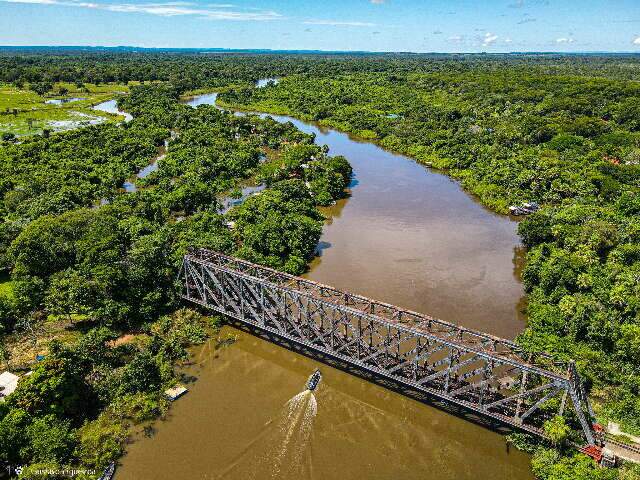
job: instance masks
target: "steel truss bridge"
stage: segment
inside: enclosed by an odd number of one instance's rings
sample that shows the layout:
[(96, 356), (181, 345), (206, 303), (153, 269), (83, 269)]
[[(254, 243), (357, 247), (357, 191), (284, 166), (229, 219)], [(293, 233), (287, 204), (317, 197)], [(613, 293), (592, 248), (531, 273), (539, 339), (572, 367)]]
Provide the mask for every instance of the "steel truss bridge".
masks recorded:
[(588, 445), (594, 445), (593, 413), (574, 364), (557, 362), (547, 354), (526, 352), (514, 342), (340, 290), (212, 251), (199, 249), (185, 255), (180, 275), (184, 290), (181, 296), (188, 301), (208, 308), (244, 323), (373, 373), (441, 400), (535, 435), (544, 436), (543, 422), (555, 415), (561, 415), (580, 432)]

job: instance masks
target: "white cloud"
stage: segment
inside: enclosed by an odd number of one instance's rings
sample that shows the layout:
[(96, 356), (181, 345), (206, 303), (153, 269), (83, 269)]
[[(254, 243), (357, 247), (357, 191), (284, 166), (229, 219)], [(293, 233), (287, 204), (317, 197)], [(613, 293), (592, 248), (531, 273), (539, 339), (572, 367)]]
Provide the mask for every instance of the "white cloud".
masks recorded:
[(372, 4), (381, 4), (385, 3), (385, 0), (370, 0)]
[(310, 20), (302, 22), (303, 24), (312, 25), (340, 26), (366, 27), (372, 27), (378, 24), (368, 22), (348, 21), (343, 21), (321, 20)]
[(213, 20), (260, 21), (276, 20), (283, 17), (274, 11), (255, 11), (229, 10), (235, 6), (228, 4), (212, 4), (206, 5), (201, 8), (194, 8), (192, 3), (178, 1), (163, 3), (93, 3), (64, 0), (0, 0), (3, 2), (53, 5), (102, 10), (125, 13), (144, 13), (153, 15), (169, 17), (176, 16), (197, 16)]
[(494, 34), (490, 32), (487, 32), (483, 38), (482, 45), (485, 46), (489, 46), (492, 44), (499, 38), (498, 35)]
[(633, 44), (636, 45), (640, 45), (640, 36), (639, 36), (633, 40)]
[(549, 0), (515, 0), (517, 1), (513, 3), (508, 5), (509, 8), (522, 8), (526, 6), (548, 6), (549, 4)]
[(58, 3), (54, 0), (2, 0), (8, 3), (19, 3), (38, 4), (54, 4)]
[(460, 35), (455, 35), (448, 37), (448, 41), (456, 43), (460, 43), (464, 41), (464, 36)]
[(574, 38), (568, 37), (560, 37), (562, 38), (557, 38), (555, 41), (555, 43), (560, 44), (570, 44), (575, 42)]
[(504, 40), (504, 43), (508, 44), (512, 43), (512, 39), (510, 37), (506, 37)]

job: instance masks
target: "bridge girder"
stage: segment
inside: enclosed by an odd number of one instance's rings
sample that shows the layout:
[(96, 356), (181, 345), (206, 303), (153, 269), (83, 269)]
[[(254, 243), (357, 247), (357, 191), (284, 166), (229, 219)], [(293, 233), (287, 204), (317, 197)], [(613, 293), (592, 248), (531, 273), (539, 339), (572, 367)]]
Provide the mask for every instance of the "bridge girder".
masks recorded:
[[(309, 348), (329, 355), (407, 386), (533, 434), (543, 436), (542, 422), (556, 414), (567, 417), (580, 428), (587, 444), (595, 444), (591, 419), (593, 413), (577, 372), (573, 363), (561, 364), (547, 354), (526, 352), (514, 342), (353, 294), (218, 253), (200, 249), (185, 255), (181, 271), (181, 280), (184, 286), (184, 299)], [(571, 399), (571, 409), (565, 409), (567, 396)]]

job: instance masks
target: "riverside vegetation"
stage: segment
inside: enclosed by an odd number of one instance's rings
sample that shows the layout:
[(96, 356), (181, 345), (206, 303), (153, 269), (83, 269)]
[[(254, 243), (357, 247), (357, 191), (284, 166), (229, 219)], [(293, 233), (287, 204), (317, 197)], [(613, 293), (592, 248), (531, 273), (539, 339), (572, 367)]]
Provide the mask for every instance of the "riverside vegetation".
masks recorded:
[[(17, 371), (34, 370), (0, 406), (0, 461), (15, 465), (28, 465), (21, 478), (38, 478), (37, 471), (81, 467), (99, 471), (121, 454), (131, 425), (144, 425), (167, 410), (162, 391), (180, 378), (175, 365), (188, 358), (187, 347), (200, 343), (215, 332), (219, 320), (178, 308), (175, 278), (188, 247), (204, 247), (226, 252), (297, 274), (304, 271), (316, 248), (324, 219), (317, 208), (342, 196), (352, 172), (345, 158), (331, 157), (307, 135), (288, 125), (252, 117), (235, 117), (205, 105), (195, 109), (179, 103), (179, 90), (168, 84), (135, 87), (120, 106), (135, 117), (128, 124), (92, 126), (72, 132), (25, 138), (21, 144), (7, 143), (0, 149), (1, 184), (0, 263), (12, 274), (3, 278), (0, 300), (3, 365)], [(265, 182), (268, 188), (225, 215), (219, 214), (219, 199), (247, 179)], [(137, 191), (127, 194), (119, 188), (127, 177), (151, 162), (165, 139), (169, 139), (168, 152), (159, 162), (158, 169), (139, 183)], [(35, 354), (45, 357), (34, 364)], [(233, 229), (226, 223), (235, 220)]]
[[(265, 89), (238, 88), (221, 95), (222, 102), (250, 109), (294, 115), (352, 133), (446, 171), (490, 208), (505, 213), (509, 205), (535, 200), (545, 207), (521, 223), (518, 230), (528, 251), (523, 279), (528, 295), (528, 327), (517, 339), (527, 349), (549, 351), (559, 358), (576, 360), (602, 421), (612, 419), (623, 423), (629, 432), (640, 432), (640, 127), (640, 87), (637, 82), (584, 76), (540, 75), (515, 66), (496, 71), (444, 72), (421, 74), (356, 74), (318, 79), (303, 75), (288, 77)], [(561, 470), (575, 471), (570, 478), (606, 477), (617, 473), (591, 471), (585, 458), (572, 465), (561, 463), (548, 450), (541, 450), (534, 460), (534, 471), (543, 478), (562, 478)]]
[[(234, 118), (204, 106), (192, 111), (176, 102), (181, 91), (226, 87), (220, 102), (248, 109), (288, 114), (353, 133), (446, 171), (489, 207), (504, 214), (509, 204), (536, 200), (544, 207), (518, 227), (528, 252), (523, 278), (528, 294), (528, 326), (518, 340), (525, 348), (549, 351), (563, 359), (574, 358), (588, 386), (600, 420), (619, 420), (630, 433), (640, 433), (640, 88), (637, 83), (640, 62), (633, 56), (349, 56), (134, 54), (49, 54), (18, 55), (0, 54), (0, 80), (7, 82), (59, 82), (79, 78), (92, 83), (150, 81), (159, 85), (138, 87), (119, 103), (135, 119), (124, 127), (104, 125), (2, 147), (0, 262), (13, 273), (0, 287), (7, 351), (11, 353), (13, 339), (37, 335), (38, 326), (67, 317), (77, 337), (67, 345), (54, 344), (32, 377), (42, 370), (60, 372), (51, 385), (64, 385), (65, 371), (83, 366), (84, 387), (96, 408), (78, 415), (68, 398), (70, 390), (32, 393), (42, 382), (26, 381), (0, 411), (4, 458), (101, 466), (121, 450), (119, 441), (98, 461), (88, 461), (81, 452), (95, 452), (96, 436), (136, 415), (113, 421), (115, 413), (144, 410), (137, 402), (159, 411), (158, 386), (173, 382), (172, 362), (184, 355), (169, 352), (167, 333), (194, 323), (206, 330), (206, 319), (184, 322), (187, 312), (174, 313), (173, 280), (180, 258), (189, 245), (215, 248), (295, 273), (303, 271), (320, 236), (321, 218), (316, 208), (340, 196), (351, 171), (345, 159), (332, 159), (295, 129), (252, 117)], [(538, 446), (523, 446), (532, 450), (534, 474), (545, 479), (638, 478), (635, 469), (600, 470), (585, 456)], [(239, 178), (267, 181), (269, 189), (226, 214), (236, 225), (229, 231), (215, 207), (217, 195), (233, 189)], [(145, 165), (172, 129), (178, 134), (157, 171), (139, 183), (146, 187), (125, 196), (116, 189), (131, 173)], [(116, 335), (131, 331), (142, 332), (140, 344), (106, 348)], [(157, 367), (155, 380), (131, 380), (133, 373), (151, 364)], [(282, 76), (280, 83), (257, 89), (252, 86), (256, 78)], [(548, 424), (549, 436), (560, 442), (567, 434), (562, 425)], [(203, 338), (184, 333), (178, 343), (182, 348)], [(108, 355), (86, 354), (97, 345)], [(24, 396), (40, 401), (37, 408), (25, 403)], [(109, 204), (89, 209), (103, 198)], [(53, 452), (47, 445), (67, 445)]]

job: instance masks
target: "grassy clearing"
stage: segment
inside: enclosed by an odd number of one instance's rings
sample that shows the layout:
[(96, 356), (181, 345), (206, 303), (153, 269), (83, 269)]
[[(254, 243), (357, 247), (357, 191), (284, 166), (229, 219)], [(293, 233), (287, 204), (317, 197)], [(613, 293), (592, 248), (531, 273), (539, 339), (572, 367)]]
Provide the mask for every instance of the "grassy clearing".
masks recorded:
[(65, 318), (59, 318), (54, 321), (47, 321), (39, 324), (36, 331), (15, 333), (5, 337), (5, 344), (8, 354), (8, 360), (0, 361), (0, 371), (7, 369), (13, 371), (24, 371), (29, 370), (36, 360), (36, 355), (48, 355), (50, 341), (57, 340), (64, 344), (71, 344), (79, 339), (82, 335), (81, 325), (75, 324), (71, 321)]
[[(119, 95), (128, 93), (130, 85), (118, 84), (95, 85), (87, 84), (81, 87), (68, 83), (57, 83), (49, 94), (41, 96), (26, 88), (20, 89), (12, 85), (0, 84), (0, 134), (7, 133), (12, 133), (17, 136), (39, 134), (45, 129), (58, 131), (81, 127), (81, 126), (109, 121), (119, 121), (122, 117), (92, 110), (92, 106), (111, 99)], [(60, 104), (45, 103), (52, 100), (67, 100), (75, 98), (81, 99)], [(66, 89), (65, 95), (60, 95), (61, 89)]]
[(10, 297), (13, 293), (12, 282), (8, 273), (9, 272), (0, 272), (0, 297)]

